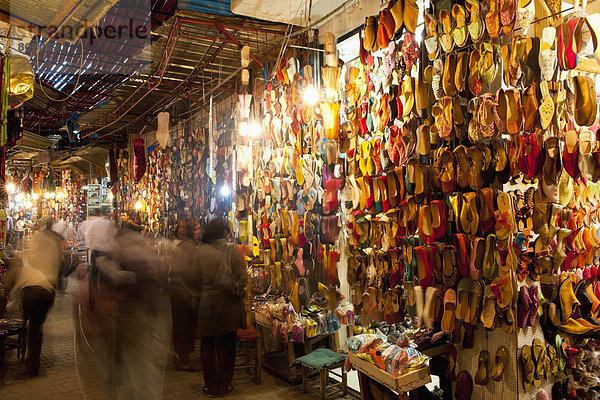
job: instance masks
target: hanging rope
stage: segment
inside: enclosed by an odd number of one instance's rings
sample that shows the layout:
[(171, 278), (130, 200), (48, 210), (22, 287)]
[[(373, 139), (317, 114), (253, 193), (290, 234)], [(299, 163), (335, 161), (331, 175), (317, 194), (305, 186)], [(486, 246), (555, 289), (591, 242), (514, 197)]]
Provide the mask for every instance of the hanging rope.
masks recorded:
[[(42, 84), (41, 78), (38, 76), (39, 85), (42, 92), (47, 98), (54, 101), (61, 102), (65, 101), (72, 97), (79, 85), (80, 78), (82, 74), (83, 66), (84, 54), (84, 50), (83, 41), (79, 38), (81, 45), (81, 53), (79, 69), (78, 75), (74, 89), (68, 96), (63, 99), (59, 99), (53, 98), (46, 93)], [(38, 36), (38, 46), (36, 52), (36, 68), (39, 74), (39, 57), (40, 43), (40, 39)]]
[(4, 147), (7, 141), (8, 132), (7, 117), (8, 107), (9, 109), (8, 99), (10, 83), (10, 53), (6, 53), (3, 58), (2, 79), (2, 84), (1, 103), (2, 109), (0, 118), (2, 122), (1, 126), (0, 139), (0, 145)]

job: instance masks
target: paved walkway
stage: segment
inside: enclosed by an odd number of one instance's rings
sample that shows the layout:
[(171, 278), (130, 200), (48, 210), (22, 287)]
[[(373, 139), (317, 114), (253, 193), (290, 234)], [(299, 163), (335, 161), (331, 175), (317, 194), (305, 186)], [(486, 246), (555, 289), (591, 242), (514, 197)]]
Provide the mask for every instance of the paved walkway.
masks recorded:
[[(40, 376), (33, 378), (24, 376), (24, 366), (17, 361), (15, 352), (8, 352), (6, 364), (7, 368), (4, 385), (0, 385), (0, 398), (7, 400), (45, 399), (49, 400), (84, 399), (88, 400), (121, 399), (131, 399), (135, 397), (127, 394), (116, 395), (109, 386), (104, 378), (108, 372), (102, 363), (92, 337), (74, 334), (82, 331), (81, 327), (87, 324), (84, 318), (78, 317), (86, 312), (78, 306), (77, 298), (82, 294), (77, 291), (77, 283), (73, 278), (69, 283), (67, 294), (57, 296), (54, 307), (50, 311), (44, 329), (44, 340), (42, 352)], [(189, 372), (175, 371), (171, 365), (168, 344), (168, 325), (160, 325), (159, 329), (155, 329), (155, 343), (163, 342), (148, 349), (146, 354), (154, 356), (156, 363), (164, 366), (158, 375), (164, 376), (164, 381), (149, 379), (148, 384), (162, 385), (162, 399), (168, 400), (205, 398), (202, 392), (203, 381), (202, 372)], [(301, 385), (293, 386), (263, 371), (263, 385), (257, 386), (252, 383), (235, 382), (235, 391), (227, 398), (236, 399), (317, 399), (318, 395), (302, 394)], [(192, 354), (192, 362), (199, 368), (199, 351)], [(162, 318), (163, 323), (168, 318)]]

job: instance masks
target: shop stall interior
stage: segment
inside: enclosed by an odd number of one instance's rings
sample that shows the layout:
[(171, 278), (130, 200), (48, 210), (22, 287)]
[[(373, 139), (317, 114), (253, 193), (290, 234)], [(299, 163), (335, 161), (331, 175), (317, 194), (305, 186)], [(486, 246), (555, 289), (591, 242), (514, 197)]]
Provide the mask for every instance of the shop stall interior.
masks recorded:
[(285, 399), (600, 399), (600, 91), (600, 2), (593, 0), (269, 0), (39, 0), (0, 5), (0, 398), (164, 399), (217, 397)]

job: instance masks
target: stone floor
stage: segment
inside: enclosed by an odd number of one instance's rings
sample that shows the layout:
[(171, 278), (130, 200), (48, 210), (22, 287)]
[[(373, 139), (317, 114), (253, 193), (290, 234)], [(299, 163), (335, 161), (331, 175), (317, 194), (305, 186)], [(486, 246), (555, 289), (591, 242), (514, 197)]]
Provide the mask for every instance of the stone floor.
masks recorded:
[[(98, 348), (93, 345), (93, 338), (75, 334), (84, 330), (85, 318), (79, 317), (86, 312), (79, 305), (77, 300), (82, 295), (77, 291), (78, 285), (74, 279), (69, 282), (67, 293), (57, 296), (54, 307), (50, 311), (45, 326), (40, 375), (34, 378), (24, 376), (24, 366), (18, 362), (14, 352), (8, 352), (7, 357), (4, 384), (0, 386), (0, 398), (7, 400), (45, 399), (50, 400), (82, 399), (97, 400), (120, 398), (134, 398), (127, 395), (116, 396), (100, 376), (104, 372), (98, 361)], [(148, 354), (160, 355), (158, 363), (164, 365), (159, 374), (165, 376), (162, 385), (162, 398), (170, 400), (205, 398), (202, 392), (203, 382), (202, 372), (187, 372), (175, 371), (171, 365), (168, 347), (159, 345), (148, 350)], [(317, 394), (302, 394), (301, 385), (293, 386), (263, 370), (263, 382), (259, 387), (248, 381), (239, 381), (243, 376), (236, 376), (234, 392), (227, 397), (233, 399), (319, 399)], [(162, 342), (168, 344), (168, 327), (162, 326), (158, 338)], [(199, 355), (197, 351), (192, 355), (192, 362), (199, 367)], [(161, 385), (160, 378), (155, 383)]]

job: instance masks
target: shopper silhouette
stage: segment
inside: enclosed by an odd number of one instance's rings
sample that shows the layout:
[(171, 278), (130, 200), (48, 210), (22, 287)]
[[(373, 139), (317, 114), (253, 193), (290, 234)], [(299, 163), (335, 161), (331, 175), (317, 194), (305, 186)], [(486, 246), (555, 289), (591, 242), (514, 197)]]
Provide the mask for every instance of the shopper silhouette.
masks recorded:
[(243, 301), (247, 276), (243, 261), (235, 245), (229, 241), (233, 238), (226, 219), (217, 218), (208, 223), (203, 238), (203, 244), (199, 246), (195, 254), (194, 263), (198, 269), (200, 286), (198, 335), (202, 337), (201, 350), (201, 356), (203, 365), (205, 385), (203, 389), (208, 396), (221, 396), (233, 391), (232, 382), (235, 364), (236, 331), (240, 328), (245, 328), (246, 318)]

